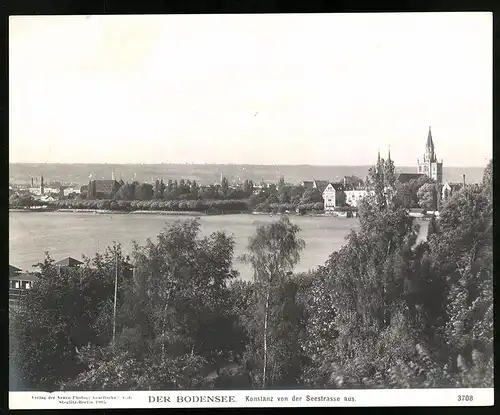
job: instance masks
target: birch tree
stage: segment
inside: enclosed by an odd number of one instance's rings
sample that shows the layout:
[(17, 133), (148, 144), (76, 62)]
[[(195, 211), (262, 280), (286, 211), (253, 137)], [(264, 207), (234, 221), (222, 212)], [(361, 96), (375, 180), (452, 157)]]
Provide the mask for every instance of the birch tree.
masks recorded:
[(272, 309), (280, 300), (277, 289), (289, 278), (294, 267), (299, 261), (301, 252), (305, 246), (305, 242), (298, 236), (300, 229), (297, 225), (291, 223), (287, 216), (269, 225), (263, 225), (258, 227), (255, 235), (249, 239), (248, 252), (240, 259), (252, 265), (254, 272), (254, 279), (256, 298), (259, 314), (257, 315), (259, 320), (258, 324), (262, 342), (259, 348), (262, 355), (261, 381), (262, 389), (268, 385), (269, 359), (270, 361), (269, 344), (272, 340), (270, 334), (276, 322), (272, 320)]

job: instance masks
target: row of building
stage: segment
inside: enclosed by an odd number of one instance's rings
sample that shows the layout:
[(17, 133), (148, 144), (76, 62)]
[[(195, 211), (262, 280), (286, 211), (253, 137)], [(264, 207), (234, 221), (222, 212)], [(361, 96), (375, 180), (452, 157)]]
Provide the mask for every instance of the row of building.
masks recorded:
[[(400, 173), (396, 178), (397, 182), (403, 184), (426, 176), (434, 180), (437, 184), (441, 186), (441, 196), (443, 200), (450, 195), (465, 185), (465, 174), (463, 177), (463, 183), (455, 183), (447, 182), (443, 184), (443, 159), (439, 163), (436, 154), (431, 130), (431, 126), (429, 129), (422, 160), (417, 159), (417, 173)], [(324, 203), (324, 212), (331, 212), (335, 210), (337, 206), (345, 204), (356, 207), (361, 200), (369, 194), (373, 194), (373, 191), (366, 188), (348, 188), (345, 184), (345, 178), (344, 183), (319, 180), (307, 182), (302, 182), (303, 186), (315, 188), (321, 191)]]
[(59, 182), (52, 182), (47, 185), (42, 174), (39, 181), (38, 178), (30, 178), (28, 185), (17, 185), (15, 186), (9, 185), (9, 196), (14, 195), (14, 194), (19, 196), (27, 194), (33, 197), (34, 199), (48, 202), (56, 200), (59, 198), (66, 197), (72, 194), (80, 194), (80, 187), (72, 185), (64, 185)]

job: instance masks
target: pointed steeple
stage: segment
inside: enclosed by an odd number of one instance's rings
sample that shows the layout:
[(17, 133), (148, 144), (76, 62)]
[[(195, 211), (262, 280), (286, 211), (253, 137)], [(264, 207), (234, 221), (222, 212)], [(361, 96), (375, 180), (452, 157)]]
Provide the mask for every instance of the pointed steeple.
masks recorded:
[(433, 154), (434, 150), (434, 145), (431, 131), (431, 127), (429, 127), (428, 137), (427, 140), (426, 146)]
[(390, 146), (390, 145), (388, 147), (388, 161), (392, 160), (391, 159)]
[(425, 148), (425, 152), (424, 161), (431, 162), (435, 162), (435, 156), (434, 145), (431, 131), (431, 127), (429, 125), (429, 130)]
[(434, 149), (434, 145), (432, 137), (431, 129), (430, 125), (429, 127), (428, 136), (426, 145), (428, 148), (432, 148), (432, 150)]

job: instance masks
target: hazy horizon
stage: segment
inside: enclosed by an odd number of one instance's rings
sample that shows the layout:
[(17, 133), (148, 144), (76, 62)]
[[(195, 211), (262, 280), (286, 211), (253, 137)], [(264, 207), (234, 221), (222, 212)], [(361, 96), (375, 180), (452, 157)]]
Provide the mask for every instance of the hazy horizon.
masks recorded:
[[(33, 177), (35, 184), (42, 174), (46, 182), (56, 181), (71, 183), (87, 184), (90, 177), (97, 179), (111, 179), (114, 175), (117, 181), (121, 179), (127, 182), (135, 181), (152, 183), (155, 179), (172, 180), (188, 179), (195, 180), (200, 184), (207, 184), (219, 182), (221, 175), (226, 176), (230, 182), (241, 182), (247, 179), (256, 182), (277, 182), (282, 175), (288, 183), (298, 183), (305, 180), (324, 180), (341, 181), (343, 176), (356, 176), (364, 179), (368, 173), (369, 165), (348, 166), (318, 165), (259, 165), (237, 164), (103, 164), (94, 164), (80, 163), (76, 164), (37, 163), (33, 164), (9, 163), (9, 183), (18, 184), (29, 182)], [(478, 182), (482, 180), (484, 166), (472, 167), (461, 167), (443, 166), (443, 180), (453, 182), (461, 181), (464, 173), (468, 182)], [(416, 166), (396, 166), (396, 171), (403, 173), (416, 173)]]
[(188, 164), (314, 166), (362, 166), (374, 164), (378, 148), (384, 158), (390, 145), (392, 158), (399, 166), (414, 166), (422, 156), (430, 125), (438, 159), (443, 159), (444, 166), (483, 167), (492, 156), (492, 104), (493, 68), (492, 13), (448, 13), (199, 15), (42, 16), (10, 16), (9, 23), (9, 161), (22, 163), (121, 164)]
[[(142, 166), (179, 165), (195, 165), (199, 166), (203, 165), (220, 166), (261, 166), (270, 167), (274, 166), (291, 167), (371, 167), (376, 163), (366, 164), (286, 164), (280, 163), (270, 164), (260, 163), (262, 164), (250, 163), (201, 163), (181, 162), (169, 163), (165, 162), (161, 163), (143, 163), (139, 162), (133, 163), (114, 163), (70, 162), (13, 162), (9, 161), (9, 164), (30, 165), (50, 164), (61, 165), (98, 165), (121, 166), (135, 165)], [(485, 168), (486, 164), (484, 165), (472, 165), (468, 166), (462, 165), (457, 165), (443, 166), (449, 168)], [(395, 163), (395, 168), (415, 168), (415, 166), (409, 165), (402, 165)]]

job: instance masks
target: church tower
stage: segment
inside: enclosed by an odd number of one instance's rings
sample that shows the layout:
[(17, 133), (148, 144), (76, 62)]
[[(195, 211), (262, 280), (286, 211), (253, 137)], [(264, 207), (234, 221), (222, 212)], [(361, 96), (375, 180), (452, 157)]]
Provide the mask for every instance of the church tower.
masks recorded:
[(44, 179), (42, 174), (41, 177), (40, 192), (41, 195), (44, 195), (44, 189), (45, 191), (44, 183)]
[(437, 157), (435, 151), (434, 144), (431, 131), (431, 127), (429, 127), (428, 136), (426, 142), (424, 155), (422, 162), (417, 158), (417, 173), (426, 175), (434, 180), (441, 185), (442, 182), (442, 173), (443, 161), (438, 162)]

